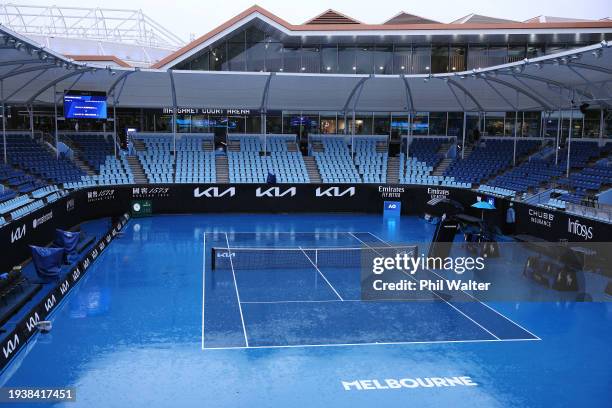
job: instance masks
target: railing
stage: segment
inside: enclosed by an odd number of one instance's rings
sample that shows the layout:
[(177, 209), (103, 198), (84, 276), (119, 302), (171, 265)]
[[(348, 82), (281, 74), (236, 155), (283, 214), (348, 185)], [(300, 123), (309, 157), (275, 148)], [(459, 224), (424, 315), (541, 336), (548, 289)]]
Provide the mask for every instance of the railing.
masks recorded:
[(604, 221), (609, 223), (612, 222), (612, 205), (598, 203), (594, 202), (594, 206), (587, 206), (568, 202), (566, 205), (566, 212), (585, 217)]

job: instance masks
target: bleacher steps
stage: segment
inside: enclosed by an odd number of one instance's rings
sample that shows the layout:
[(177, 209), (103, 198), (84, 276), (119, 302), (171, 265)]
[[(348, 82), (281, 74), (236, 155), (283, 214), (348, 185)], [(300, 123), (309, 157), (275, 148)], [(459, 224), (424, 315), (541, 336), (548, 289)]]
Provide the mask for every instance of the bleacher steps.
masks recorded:
[(129, 165), (133, 175), (135, 183), (140, 184), (148, 184), (148, 180), (143, 169), (141, 164), (139, 160), (136, 156), (128, 156), (127, 159)]
[(315, 160), (314, 156), (305, 156), (303, 157), (308, 176), (309, 176), (310, 183), (321, 183), (322, 179)]
[(73, 162), (82, 170), (88, 175), (91, 176), (96, 175), (95, 171), (85, 162), (78, 157), (78, 153), (74, 150), (73, 149), (74, 154), (73, 158)]
[(229, 169), (227, 156), (223, 155), (224, 156), (218, 156), (215, 158), (216, 178), (216, 182), (225, 184), (229, 183)]
[(322, 143), (319, 141), (315, 141), (311, 142), (311, 147), (313, 152), (324, 152), (324, 148)]
[(387, 169), (386, 182), (389, 184), (399, 184), (399, 159), (396, 155), (395, 157), (389, 157), (387, 163)]
[(239, 140), (228, 140), (227, 149), (228, 152), (239, 152), (241, 151), (240, 142)]
[(434, 170), (432, 174), (435, 176), (443, 176), (447, 168), (449, 167), (453, 160), (452, 158), (444, 158), (438, 165)]
[(213, 140), (204, 140), (202, 145), (203, 151), (208, 152), (212, 152), (214, 149), (214, 145), (212, 141)]
[(290, 152), (296, 152), (299, 150), (297, 144), (293, 141), (288, 141), (287, 144), (287, 150)]
[(146, 151), (146, 147), (143, 141), (139, 139), (135, 138), (132, 138), (133, 144), (136, 151)]
[(388, 146), (386, 141), (377, 141), (376, 144), (376, 152), (379, 153), (387, 153), (388, 151)]

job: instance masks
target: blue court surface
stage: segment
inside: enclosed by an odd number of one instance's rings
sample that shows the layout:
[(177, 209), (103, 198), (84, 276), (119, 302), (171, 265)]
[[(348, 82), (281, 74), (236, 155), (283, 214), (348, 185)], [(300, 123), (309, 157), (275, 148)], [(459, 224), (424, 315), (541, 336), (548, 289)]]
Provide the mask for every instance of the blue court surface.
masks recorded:
[[(612, 307), (605, 302), (454, 302), (431, 292), (406, 301), (361, 301), (359, 269), (350, 260), (350, 248), (378, 248), (430, 241), (435, 227), (414, 216), (388, 220), (378, 215), (210, 215), (159, 216), (130, 220), (123, 236), (115, 240), (52, 316), (54, 327), (50, 334), (38, 334), (0, 376), (2, 387), (76, 387), (77, 401), (56, 405), (70, 407), (210, 407), (263, 406), (364, 407), (377, 406), (493, 407), (610, 406)], [(248, 256), (248, 250), (267, 249), (263, 258)]]

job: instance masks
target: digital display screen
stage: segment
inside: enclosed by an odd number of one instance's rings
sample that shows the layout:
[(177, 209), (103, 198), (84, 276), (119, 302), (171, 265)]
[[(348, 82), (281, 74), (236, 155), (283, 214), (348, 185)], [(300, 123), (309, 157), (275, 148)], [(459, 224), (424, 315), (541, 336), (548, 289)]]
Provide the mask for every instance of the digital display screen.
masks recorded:
[(67, 119), (107, 119), (107, 94), (103, 92), (69, 91), (64, 94), (64, 117)]

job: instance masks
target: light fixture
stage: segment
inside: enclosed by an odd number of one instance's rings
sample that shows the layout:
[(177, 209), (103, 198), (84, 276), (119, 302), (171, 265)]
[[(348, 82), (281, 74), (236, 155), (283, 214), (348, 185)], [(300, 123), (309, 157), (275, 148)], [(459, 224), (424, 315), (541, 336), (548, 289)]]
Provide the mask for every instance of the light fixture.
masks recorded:
[(307, 69), (305, 67), (301, 67), (301, 71), (305, 71)]
[(328, 65), (326, 68), (327, 71), (330, 71), (331, 69), (330, 65), (329, 67)]
[(379, 69), (382, 70), (385, 68), (383, 66), (379, 66)]
[(425, 70), (429, 71), (431, 69), (429, 68), (431, 67), (427, 66), (426, 65)]
[(401, 67), (401, 70), (405, 70), (405, 66), (403, 64)]
[(356, 70), (356, 66), (353, 66), (352, 69), (354, 72)]

